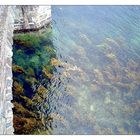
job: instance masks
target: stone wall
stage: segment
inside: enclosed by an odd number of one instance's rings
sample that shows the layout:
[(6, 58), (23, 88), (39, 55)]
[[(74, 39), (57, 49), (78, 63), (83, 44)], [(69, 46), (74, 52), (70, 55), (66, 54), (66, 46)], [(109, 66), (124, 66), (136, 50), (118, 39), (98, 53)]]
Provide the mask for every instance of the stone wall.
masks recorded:
[[(17, 6), (0, 6), (0, 134), (13, 134), (14, 130), (13, 125), (13, 110), (12, 112), (13, 105), (11, 102), (13, 96), (12, 95), (12, 82), (13, 84), (12, 75), (12, 58), (13, 52), (12, 54), (13, 37), (13, 33), (15, 29), (21, 29), (21, 27), (20, 26), (16, 26), (18, 28), (15, 28), (15, 21), (16, 19), (17, 21), (18, 17), (15, 13), (18, 11)], [(33, 18), (34, 23), (36, 23), (34, 27), (38, 28), (45, 25), (46, 23), (50, 22), (51, 12), (50, 6), (45, 7), (41, 6), (37, 6), (35, 11), (31, 11), (31, 13), (29, 14), (33, 14), (34, 15), (28, 15), (32, 20)], [(31, 6), (28, 6), (29, 10), (31, 8), (32, 10)], [(29, 13), (29, 11), (28, 10), (25, 12)]]
[(12, 47), (13, 41), (12, 39), (14, 26), (13, 15), (13, 6), (0, 6), (0, 134), (13, 134), (14, 131), (13, 126), (13, 115), (12, 108), (13, 106), (11, 102), (12, 98), (12, 55), (13, 55), (12, 51)]
[(48, 25), (50, 23), (51, 19), (51, 6), (16, 6), (15, 10), (14, 8), (15, 17), (15, 21), (14, 26), (15, 30), (19, 31), (20, 30), (24, 30), (24, 31), (28, 29), (34, 30), (32, 29), (36, 30)]

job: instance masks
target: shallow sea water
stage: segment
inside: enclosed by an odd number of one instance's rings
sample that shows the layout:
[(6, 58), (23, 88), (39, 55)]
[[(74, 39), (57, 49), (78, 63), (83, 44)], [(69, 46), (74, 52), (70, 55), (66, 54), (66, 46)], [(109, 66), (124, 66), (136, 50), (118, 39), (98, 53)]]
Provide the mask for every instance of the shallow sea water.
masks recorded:
[[(51, 130), (51, 134), (140, 134), (140, 13), (140, 6), (52, 6), (52, 32), (51, 41), (56, 51), (56, 57), (60, 64), (59, 66), (55, 66), (55, 70), (53, 73), (53, 77), (47, 85), (49, 93), (45, 101), (48, 107), (45, 115), (50, 118), (46, 122), (47, 129)], [(39, 78), (40, 83), (44, 81), (44, 77)], [(44, 60), (46, 56), (44, 55)]]
[(53, 31), (54, 35), (53, 43), (56, 48), (58, 59), (66, 63), (66, 65), (62, 68), (57, 68), (56, 77), (58, 77), (59, 81), (54, 81), (52, 83), (53, 90), (52, 97), (49, 99), (51, 112), (58, 113), (61, 117), (54, 118), (52, 124), (54, 134), (139, 134), (140, 130), (140, 86), (140, 38), (140, 14), (139, 16), (140, 6), (59, 6), (52, 6)]

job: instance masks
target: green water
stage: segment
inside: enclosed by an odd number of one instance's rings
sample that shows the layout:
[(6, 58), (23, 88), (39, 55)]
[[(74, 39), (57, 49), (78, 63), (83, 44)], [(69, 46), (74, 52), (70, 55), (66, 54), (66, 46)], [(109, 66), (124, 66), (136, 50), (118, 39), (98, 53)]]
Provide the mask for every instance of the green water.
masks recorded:
[[(32, 125), (29, 121), (28, 126), (25, 124), (24, 132), (18, 131), (16, 133), (26, 133), (25, 129), (31, 129), (27, 133), (48, 134), (140, 134), (140, 67), (140, 38), (139, 40), (140, 32), (140, 10), (139, 6), (52, 6), (52, 18), (53, 20), (52, 27), (43, 33), (35, 33), (36, 35), (21, 37), (17, 37), (14, 46), (14, 51), (13, 64), (23, 67), (14, 73), (14, 78), (21, 86), (21, 87), (16, 83), (16, 87), (18, 87), (17, 93), (23, 94), (22, 96), (15, 93), (15, 101), (22, 105), (30, 111), (24, 117), (24, 112), (23, 108), (19, 111), (15, 111), (15, 115), (31, 120), (39, 120)], [(26, 97), (30, 100), (30, 107), (28, 102), (23, 101), (23, 96)], [(36, 115), (31, 115), (32, 111)], [(19, 128), (17, 124), (17, 130)]]

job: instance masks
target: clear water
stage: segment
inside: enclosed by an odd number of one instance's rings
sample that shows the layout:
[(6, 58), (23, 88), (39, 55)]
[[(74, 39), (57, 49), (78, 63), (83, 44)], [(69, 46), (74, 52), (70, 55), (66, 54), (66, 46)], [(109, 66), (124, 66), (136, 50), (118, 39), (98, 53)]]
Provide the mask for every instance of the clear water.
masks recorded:
[(53, 120), (50, 124), (53, 134), (140, 134), (140, 38), (140, 6), (52, 6), (53, 32), (53, 43), (56, 49), (56, 53), (57, 57), (61, 62), (65, 63), (63, 67), (56, 67), (57, 71), (54, 73), (56, 80), (51, 80), (50, 95), (48, 102), (50, 106), (49, 113), (52, 116)]
[[(140, 7), (138, 6), (52, 6), (52, 30), (49, 44), (55, 48), (55, 57), (57, 60), (55, 66), (55, 70), (53, 73), (53, 78), (48, 82), (46, 82), (46, 87), (49, 92), (45, 100), (47, 108), (45, 111), (46, 121), (46, 128), (53, 134), (140, 134)], [(14, 59), (14, 63), (21, 65), (27, 70), (30, 64), (33, 64), (37, 72), (36, 77), (38, 84), (33, 87), (37, 88), (39, 84), (45, 84), (46, 78), (40, 75), (40, 65), (44, 66), (48, 64), (50, 57), (43, 47), (47, 41), (41, 44), (41, 49), (38, 49), (40, 55), (33, 55), (25, 54), (20, 56), (15, 54)], [(28, 95), (32, 93), (35, 94), (30, 87), (31, 90), (26, 93)], [(23, 84), (23, 77), (19, 77), (22, 82)]]

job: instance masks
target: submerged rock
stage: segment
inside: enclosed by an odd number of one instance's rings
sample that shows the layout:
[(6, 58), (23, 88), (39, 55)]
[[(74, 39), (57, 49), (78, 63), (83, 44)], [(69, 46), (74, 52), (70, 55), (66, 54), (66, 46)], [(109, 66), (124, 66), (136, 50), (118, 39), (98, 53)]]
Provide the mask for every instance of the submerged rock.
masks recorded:
[(60, 61), (55, 58), (52, 58), (51, 61), (51, 65), (55, 66), (59, 66), (62, 65)]
[(42, 94), (48, 93), (48, 91), (44, 86), (40, 85), (37, 90), (37, 93)]
[(53, 76), (54, 75), (49, 72), (49, 68), (48, 67), (44, 67), (42, 71), (44, 74), (48, 79), (52, 79)]
[(22, 102), (22, 103), (24, 106), (25, 107), (31, 110), (33, 105), (33, 103), (31, 99), (23, 95), (21, 96), (20, 97), (20, 98)]
[(25, 118), (20, 116), (14, 115), (13, 122), (14, 122), (15, 134), (31, 134), (35, 131), (40, 128), (40, 130), (43, 126), (41, 121), (34, 118)]
[(29, 33), (25, 34), (19, 34), (15, 35), (13, 39), (15, 44), (22, 45), (20, 46), (27, 47), (39, 47), (40, 41), (39, 36), (33, 33)]
[(29, 83), (30, 85), (31, 86), (38, 83), (37, 79), (33, 77), (30, 77), (26, 76), (25, 79), (25, 81)]
[(23, 94), (24, 90), (22, 85), (19, 83), (15, 81), (14, 80), (13, 87), (13, 91), (15, 95), (19, 95)]
[[(49, 81), (53, 76), (54, 66), (58, 65), (56, 60), (55, 57), (55, 49), (54, 49), (48, 34), (43, 35), (41, 34), (28, 33), (26, 34), (18, 34), (14, 36), (14, 63), (13, 67), (14, 79), (14, 84), (13, 88), (14, 92), (14, 122), (15, 134), (34, 134), (37, 132), (45, 132), (44, 125), (45, 127), (45, 117), (47, 116), (42, 115), (47, 109), (48, 108), (47, 104), (44, 103), (46, 98), (47, 98), (48, 90), (43, 85), (47, 85)], [(44, 83), (40, 83), (40, 78), (44, 79)], [(20, 83), (18, 82), (16, 81), (20, 81)], [(14, 65), (17, 64), (19, 65)]]
[(35, 76), (35, 73), (33, 69), (31, 68), (29, 68), (26, 73), (27, 73), (27, 75), (31, 76)]
[(36, 93), (32, 100), (33, 102), (33, 104), (38, 105), (36, 104), (41, 104), (43, 101), (42, 97), (41, 97), (37, 94)]
[(24, 71), (22, 67), (17, 65), (13, 65), (12, 67), (12, 71), (15, 73), (22, 74), (24, 73)]
[(111, 60), (115, 60), (116, 59), (116, 55), (112, 53), (108, 53), (106, 56)]
[(48, 54), (53, 55), (54, 54), (55, 56), (55, 52), (56, 53), (54, 48), (49, 46), (46, 46), (44, 47)]
[(14, 104), (14, 112), (18, 115), (20, 115), (24, 117), (35, 117), (36, 115), (36, 114), (30, 111), (25, 108), (20, 104), (16, 102), (12, 103)]

